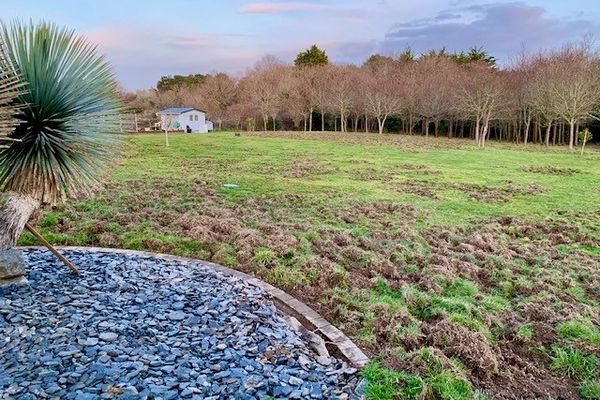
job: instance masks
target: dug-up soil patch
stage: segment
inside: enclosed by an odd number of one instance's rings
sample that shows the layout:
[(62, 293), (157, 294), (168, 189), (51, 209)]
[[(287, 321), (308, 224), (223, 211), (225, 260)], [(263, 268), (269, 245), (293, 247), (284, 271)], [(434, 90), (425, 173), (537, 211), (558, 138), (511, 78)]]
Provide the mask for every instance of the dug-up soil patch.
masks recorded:
[(325, 166), (315, 160), (303, 159), (294, 163), (285, 170), (283, 172), (283, 176), (287, 178), (305, 178), (309, 176), (316, 175), (321, 175), (335, 172), (336, 169)]
[(517, 187), (510, 181), (506, 181), (506, 186), (500, 187), (492, 187), (483, 185), (467, 183), (447, 183), (408, 179), (399, 186), (398, 191), (405, 192), (432, 199), (442, 199), (438, 192), (445, 190), (457, 190), (466, 194), (470, 200), (485, 203), (492, 203), (505, 202), (510, 200), (517, 195), (534, 195), (542, 193), (546, 191), (543, 187), (535, 184), (530, 184), (524, 187)]
[(547, 166), (522, 166), (522, 171), (530, 173), (546, 174), (553, 175), (565, 175), (569, 176), (580, 172), (580, 170), (572, 168), (566, 168)]

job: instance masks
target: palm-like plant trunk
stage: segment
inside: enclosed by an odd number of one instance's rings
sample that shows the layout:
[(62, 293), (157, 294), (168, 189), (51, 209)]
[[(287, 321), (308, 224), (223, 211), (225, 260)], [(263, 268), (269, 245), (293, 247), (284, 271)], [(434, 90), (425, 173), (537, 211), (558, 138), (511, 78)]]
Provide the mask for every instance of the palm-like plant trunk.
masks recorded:
[(24, 275), (25, 271), (24, 263), (19, 253), (12, 249), (16, 244), (21, 233), (32, 214), (40, 205), (40, 201), (28, 196), (15, 193), (9, 193), (6, 203), (0, 209), (0, 282), (4, 279), (12, 279)]
[(9, 249), (15, 246), (18, 239), (27, 222), (30, 218), (33, 212), (40, 207), (40, 202), (32, 197), (15, 193), (9, 193), (6, 203), (0, 210), (0, 239), (0, 251)]

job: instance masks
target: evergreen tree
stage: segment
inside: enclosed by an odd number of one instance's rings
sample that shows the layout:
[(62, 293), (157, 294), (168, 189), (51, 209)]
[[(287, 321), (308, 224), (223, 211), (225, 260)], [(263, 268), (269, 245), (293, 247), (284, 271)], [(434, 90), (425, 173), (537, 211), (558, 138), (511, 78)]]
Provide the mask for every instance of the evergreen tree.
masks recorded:
[(328, 57), (325, 51), (320, 49), (315, 44), (308, 49), (298, 54), (294, 62), (295, 66), (310, 66), (325, 65), (329, 63)]

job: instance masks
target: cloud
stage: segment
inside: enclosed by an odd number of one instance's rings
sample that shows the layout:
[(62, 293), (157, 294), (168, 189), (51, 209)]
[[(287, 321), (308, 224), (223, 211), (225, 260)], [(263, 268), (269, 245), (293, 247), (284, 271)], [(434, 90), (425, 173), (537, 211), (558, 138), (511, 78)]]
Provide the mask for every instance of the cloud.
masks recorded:
[(325, 5), (305, 2), (287, 2), (277, 3), (272, 2), (268, 3), (255, 3), (244, 6), (239, 9), (237, 13), (244, 14), (276, 14), (293, 12), (304, 11), (318, 11), (330, 9), (330, 7)]
[(139, 27), (105, 27), (89, 31), (86, 35), (91, 42), (97, 44), (100, 52), (108, 56), (120, 80), (127, 90), (154, 86), (161, 76), (175, 74), (208, 73), (219, 71), (238, 74), (260, 57), (261, 53), (253, 47), (246, 45), (247, 38), (225, 34), (215, 35), (202, 32), (193, 33), (176, 30), (170, 31)]
[(193, 50), (198, 49), (209, 48), (214, 45), (215, 45), (215, 41), (210, 36), (206, 35), (199, 35), (197, 36), (177, 36), (167, 37), (162, 43), (169, 48), (174, 48), (188, 50)]
[(451, 51), (466, 50), (471, 47), (481, 47), (501, 59), (506, 59), (517, 54), (523, 46), (527, 49), (533, 51), (543, 48), (553, 47), (566, 41), (580, 38), (591, 31), (596, 31), (600, 27), (596, 22), (583, 19), (556, 18), (548, 14), (545, 8), (520, 2), (496, 3), (477, 5), (442, 11), (432, 18), (407, 21), (394, 25), (379, 46), (382, 52), (393, 53), (410, 46), (415, 50), (422, 52), (443, 47)]

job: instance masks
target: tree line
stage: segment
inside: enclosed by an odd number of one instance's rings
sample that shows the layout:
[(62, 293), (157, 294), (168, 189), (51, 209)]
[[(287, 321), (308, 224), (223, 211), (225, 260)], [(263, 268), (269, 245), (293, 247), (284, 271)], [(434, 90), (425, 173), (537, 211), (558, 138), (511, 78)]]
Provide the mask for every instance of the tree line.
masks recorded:
[(183, 106), (203, 109), (219, 129), (272, 130), (395, 132), (424, 135), (471, 138), (482, 148), (489, 139), (525, 144), (531, 142), (547, 145), (568, 145), (571, 150), (578, 144), (578, 132), (598, 119), (600, 108), (600, 57), (587, 42), (566, 45), (558, 49), (521, 56), (509, 65), (499, 69), (495, 59), (479, 48), (465, 53), (449, 53), (442, 49), (417, 56), (409, 49), (396, 56), (373, 55), (362, 66), (330, 64), (324, 51), (315, 46), (299, 54), (292, 66), (272, 56), (265, 56), (241, 78), (236, 79), (226, 74), (163, 77), (155, 89), (124, 94), (125, 101), (132, 110), (150, 120), (158, 109)]

